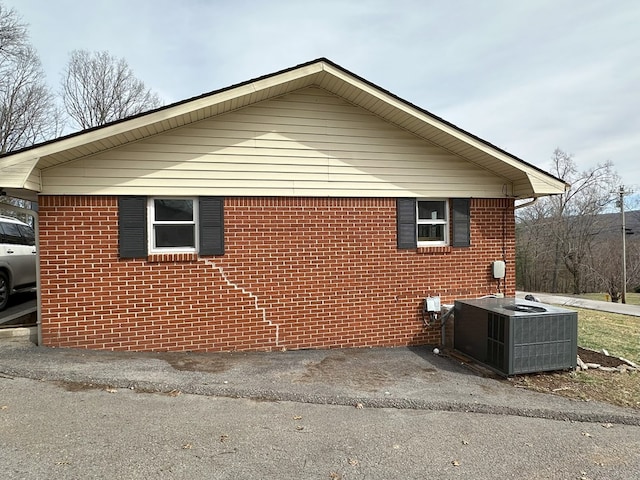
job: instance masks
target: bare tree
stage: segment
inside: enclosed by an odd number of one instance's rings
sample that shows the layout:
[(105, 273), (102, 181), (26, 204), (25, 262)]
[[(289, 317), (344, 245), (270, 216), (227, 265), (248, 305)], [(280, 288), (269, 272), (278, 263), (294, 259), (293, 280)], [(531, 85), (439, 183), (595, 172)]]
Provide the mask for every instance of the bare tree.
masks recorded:
[(144, 83), (136, 78), (126, 61), (112, 56), (107, 51), (90, 53), (84, 49), (71, 52), (69, 62), (63, 74), (61, 95), (67, 112), (79, 127), (83, 129), (101, 125), (155, 108), (161, 105), (160, 97), (146, 88)]
[(548, 291), (552, 273), (554, 269), (554, 259), (548, 246), (553, 244), (553, 235), (550, 218), (551, 218), (550, 203), (539, 201), (528, 207), (517, 211), (516, 236), (516, 272), (519, 288), (531, 291)]
[[(630, 287), (635, 293), (640, 293), (640, 231), (635, 231), (630, 235), (634, 235), (627, 240), (627, 277), (628, 283), (627, 287)], [(636, 211), (631, 213), (630, 217), (640, 217), (640, 211)], [(640, 222), (636, 221), (636, 225)]]
[(555, 229), (556, 237), (554, 248), (556, 255), (556, 266), (561, 260), (573, 278), (573, 293), (582, 293), (582, 274), (587, 263), (587, 259), (594, 242), (594, 236), (598, 233), (596, 223), (597, 215), (602, 212), (612, 199), (612, 193), (618, 182), (618, 178), (613, 169), (613, 165), (610, 161), (582, 172), (578, 171), (577, 166), (571, 155), (556, 149), (552, 158), (554, 165), (554, 172), (570, 183), (571, 187), (565, 194), (549, 198), (557, 221)]
[(28, 48), (24, 50), (21, 56), (15, 59), (10, 68), (0, 69), (0, 153), (4, 153), (31, 145), (55, 137), (61, 130), (61, 119), (59, 110), (55, 103), (55, 98), (46, 85), (38, 57), (32, 49)]
[(0, 65), (3, 62), (19, 56), (25, 45), (25, 40), (27, 37), (27, 29), (25, 24), (21, 23), (19, 18), (15, 10), (6, 8), (0, 2)]
[(26, 25), (22, 23), (14, 10), (7, 10), (0, 2), (0, 154), (25, 147), (56, 136), (61, 130), (60, 114), (55, 102), (55, 98), (46, 85), (44, 73), (39, 59), (29, 42)]
[[(612, 302), (618, 302), (622, 294), (622, 267), (621, 250), (611, 247), (618, 243), (617, 241), (619, 236), (616, 231), (615, 235), (604, 236), (595, 247), (592, 259), (592, 263), (589, 267), (587, 273), (589, 277), (594, 283), (599, 291), (604, 291), (608, 293)], [(630, 286), (634, 290), (640, 286), (640, 239), (636, 239), (632, 240), (628, 239), (626, 252), (627, 256), (626, 260), (627, 276), (627, 290)]]
[[(619, 181), (611, 161), (580, 172), (572, 156), (557, 148), (552, 155), (552, 173), (571, 184), (571, 188), (563, 194), (541, 199), (535, 210), (525, 209), (520, 215), (521, 231), (525, 230), (525, 238), (535, 238), (540, 256), (544, 261), (535, 263), (536, 268), (547, 268), (544, 290), (553, 292), (564, 291), (569, 288), (574, 293), (581, 293), (583, 286), (583, 276), (590, 267), (593, 247), (598, 231), (597, 215), (603, 212), (612, 199), (612, 193)], [(532, 262), (526, 251), (520, 253), (520, 262)], [(563, 279), (568, 276), (572, 285), (565, 285)], [(519, 244), (525, 241), (520, 237)]]

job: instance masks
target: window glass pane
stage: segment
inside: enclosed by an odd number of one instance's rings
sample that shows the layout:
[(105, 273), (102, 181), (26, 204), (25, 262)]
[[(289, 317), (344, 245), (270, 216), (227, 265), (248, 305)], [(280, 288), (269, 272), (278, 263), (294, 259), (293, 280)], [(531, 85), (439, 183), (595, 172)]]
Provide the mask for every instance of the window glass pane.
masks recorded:
[(437, 241), (444, 241), (445, 225), (441, 224), (435, 225), (430, 225), (418, 224), (418, 242)]
[(177, 199), (155, 199), (154, 203), (155, 221), (193, 221), (193, 200)]
[(22, 235), (23, 239), (23, 244), (33, 246), (31, 245), (35, 245), (35, 235), (34, 230), (30, 227), (22, 225), (18, 225), (18, 229), (19, 229)]
[(157, 225), (154, 227), (155, 235), (155, 247), (159, 248), (172, 247), (190, 247), (195, 248), (195, 244), (194, 225)]
[(445, 220), (445, 201), (418, 201), (418, 219), (434, 219)]
[(7, 223), (3, 223), (4, 241), (9, 244), (19, 244), (23, 243), (22, 237), (18, 228), (18, 224), (11, 223), (5, 222)]

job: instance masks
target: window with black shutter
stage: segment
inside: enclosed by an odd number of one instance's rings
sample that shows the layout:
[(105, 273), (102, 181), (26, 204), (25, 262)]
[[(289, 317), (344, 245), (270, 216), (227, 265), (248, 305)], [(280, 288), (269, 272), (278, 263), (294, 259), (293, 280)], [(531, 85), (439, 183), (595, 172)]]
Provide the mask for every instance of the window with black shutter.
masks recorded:
[(123, 196), (119, 199), (119, 249), (121, 258), (142, 258), (154, 253), (199, 253), (203, 255), (220, 255), (224, 253), (223, 211), (224, 207), (224, 199), (220, 197), (165, 197)]
[(411, 249), (419, 247), (442, 246), (465, 247), (470, 245), (470, 199), (453, 199), (449, 200), (433, 199), (398, 198), (397, 203), (397, 243), (399, 249)]

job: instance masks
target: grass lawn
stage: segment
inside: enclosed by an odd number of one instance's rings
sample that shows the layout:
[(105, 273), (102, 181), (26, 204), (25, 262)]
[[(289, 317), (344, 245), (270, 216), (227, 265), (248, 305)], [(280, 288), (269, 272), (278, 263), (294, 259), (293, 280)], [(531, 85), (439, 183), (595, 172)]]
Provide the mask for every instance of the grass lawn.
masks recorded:
[[(586, 371), (556, 372), (549, 372), (542, 374), (522, 375), (514, 380), (519, 386), (538, 391), (586, 401), (594, 400), (640, 410), (640, 371), (621, 373), (590, 369)], [(640, 317), (638, 317), (569, 307), (578, 312), (578, 346), (599, 351), (605, 348), (612, 356), (623, 357), (640, 365)]]
[(640, 363), (640, 317), (636, 317), (612, 313), (581, 309), (570, 307), (578, 312), (578, 346), (598, 350), (605, 348), (610, 354), (619, 357), (623, 357), (636, 363)]

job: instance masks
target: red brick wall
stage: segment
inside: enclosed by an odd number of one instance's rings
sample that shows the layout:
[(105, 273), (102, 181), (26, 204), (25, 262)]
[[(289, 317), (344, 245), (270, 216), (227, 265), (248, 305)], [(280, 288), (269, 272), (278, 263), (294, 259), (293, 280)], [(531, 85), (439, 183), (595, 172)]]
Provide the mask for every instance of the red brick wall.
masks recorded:
[(423, 329), (420, 312), (424, 296), (440, 295), (443, 303), (497, 292), (497, 283), (491, 277), (490, 262), (507, 257), (506, 296), (513, 296), (515, 247), (512, 199), (476, 199), (471, 202), (471, 247), (397, 250), (395, 199), (236, 198), (225, 198), (225, 255), (199, 258), (195, 255), (158, 255), (147, 259), (121, 260), (118, 256), (118, 214), (116, 197), (81, 197), (47, 196), (40, 198), (40, 241), (43, 344), (51, 346), (117, 350), (252, 350), (414, 345), (440, 343), (440, 328)]

